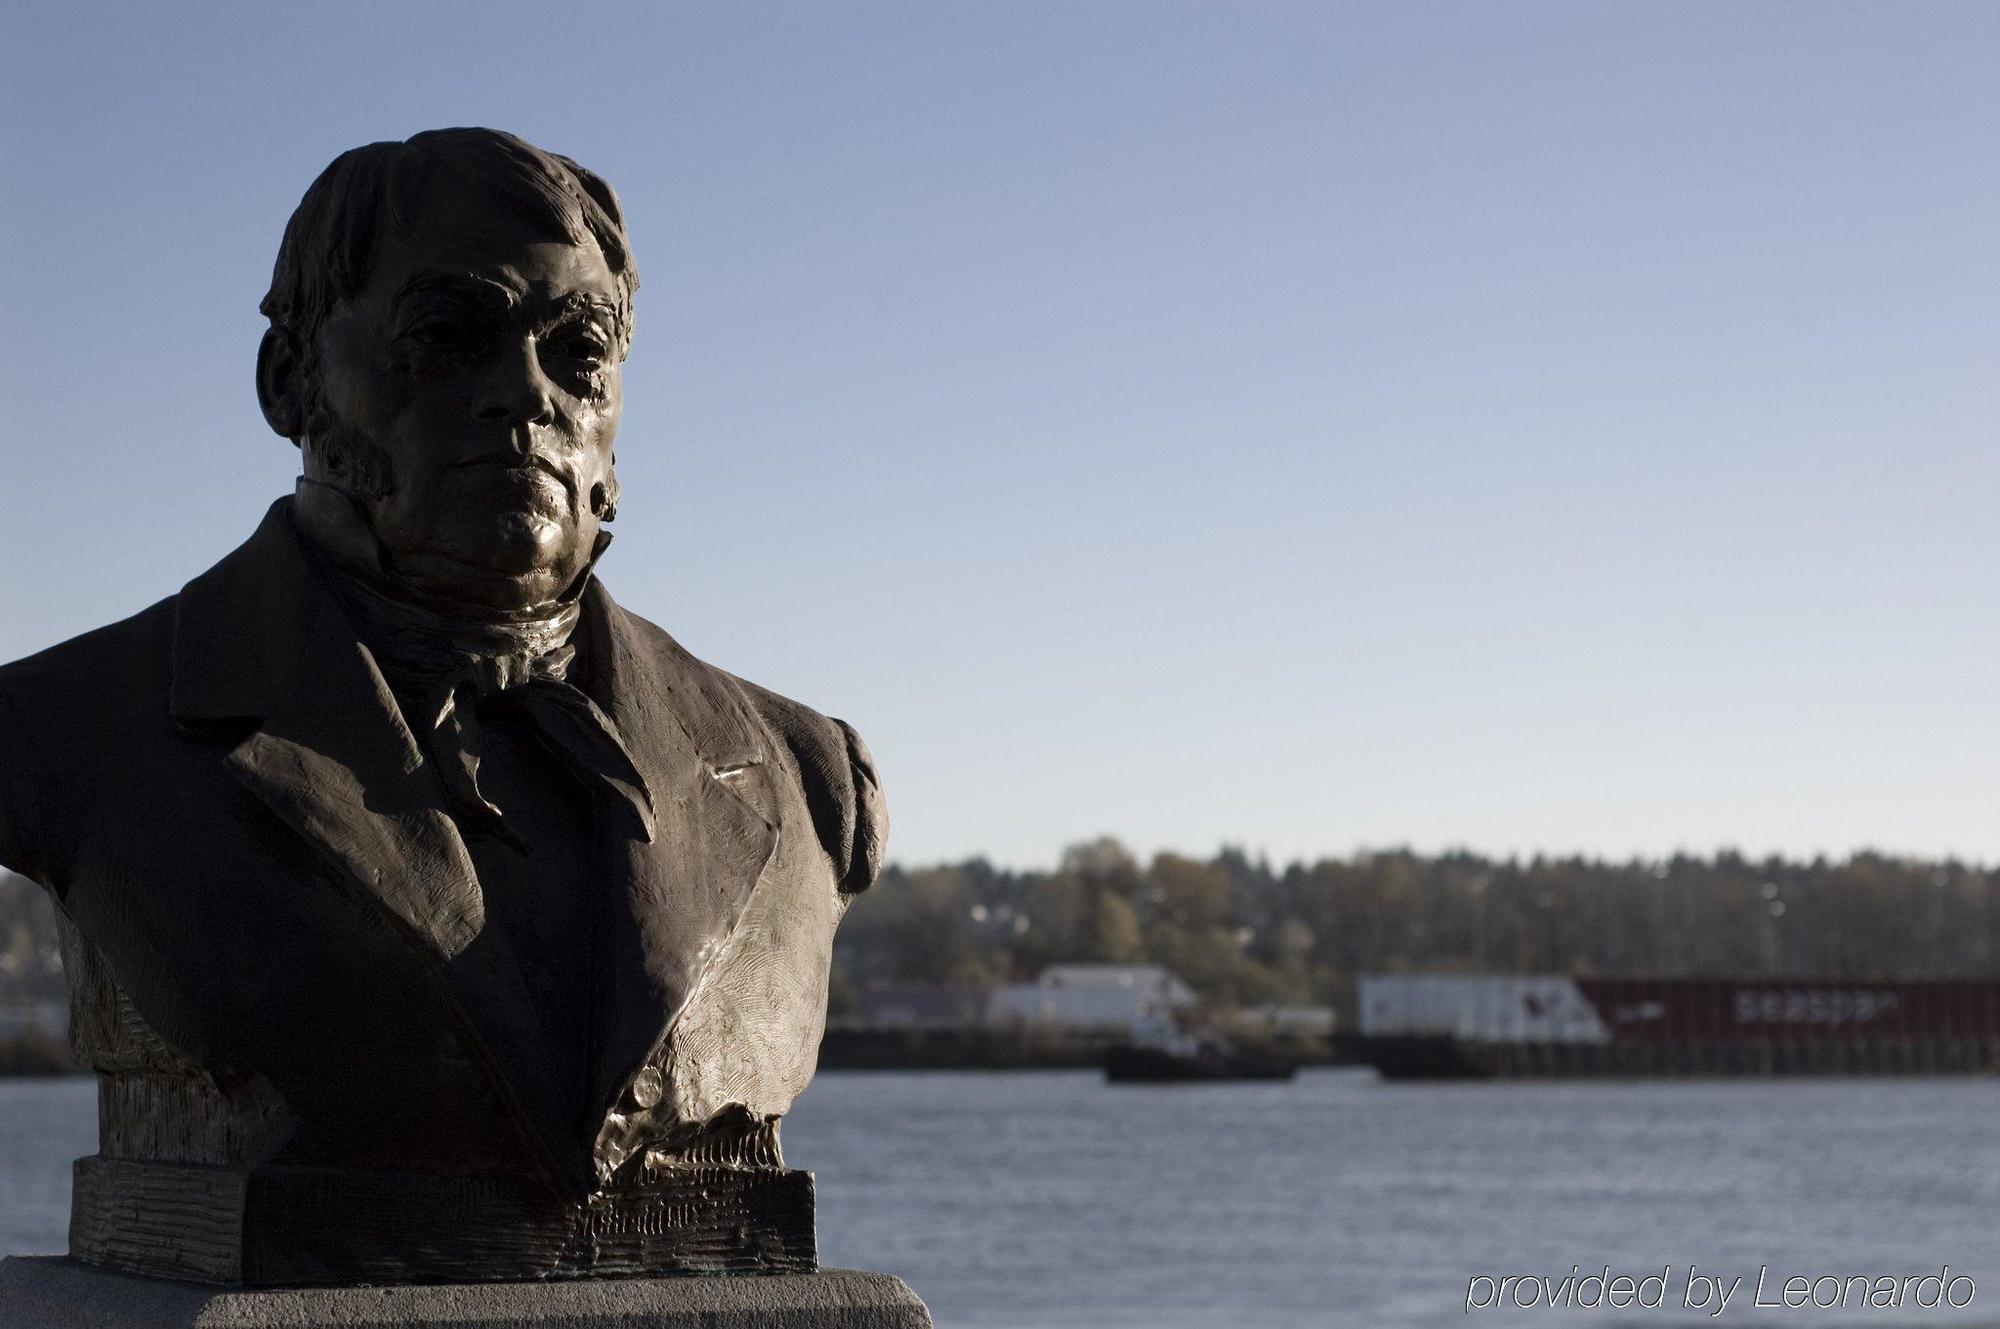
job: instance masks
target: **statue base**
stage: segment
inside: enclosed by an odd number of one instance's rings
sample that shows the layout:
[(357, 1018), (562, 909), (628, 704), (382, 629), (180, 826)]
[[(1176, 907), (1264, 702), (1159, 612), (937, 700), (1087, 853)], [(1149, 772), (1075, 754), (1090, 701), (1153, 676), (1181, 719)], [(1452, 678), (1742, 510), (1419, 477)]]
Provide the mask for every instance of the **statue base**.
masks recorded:
[(38, 1256), (0, 1260), (0, 1323), (11, 1329), (366, 1329), (933, 1329), (922, 1301), (897, 1278), (884, 1274), (839, 1270), (787, 1274), (588, 1279), (552, 1282), (294, 1288), (217, 1288), (97, 1270), (64, 1257)]
[(351, 1286), (361, 1284), (542, 1281), (546, 1279), (809, 1273), (817, 1269), (812, 1175), (802, 1170), (703, 1166), (670, 1169), (655, 1180), (568, 1204), (509, 1177), (438, 1177), (348, 1169), (269, 1165), (233, 1168), (92, 1157), (76, 1161), (69, 1252), (91, 1266), (151, 1277), (253, 1287)]

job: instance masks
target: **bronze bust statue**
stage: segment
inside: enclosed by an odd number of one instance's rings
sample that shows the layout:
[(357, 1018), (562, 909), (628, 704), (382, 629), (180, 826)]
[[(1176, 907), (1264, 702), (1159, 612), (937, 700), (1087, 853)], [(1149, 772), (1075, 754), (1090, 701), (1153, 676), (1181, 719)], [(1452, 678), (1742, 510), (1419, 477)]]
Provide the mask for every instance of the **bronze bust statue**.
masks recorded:
[(782, 1166), (777, 1123), (811, 1075), (823, 1026), (830, 939), (850, 899), (877, 875), (887, 822), (868, 752), (851, 728), (706, 664), (611, 599), (594, 572), (618, 499), (613, 450), (637, 278), (614, 192), (592, 172), (503, 132), (453, 128), (346, 152), (312, 184), (286, 229), (269, 294), (256, 383), (267, 421), (301, 448), (302, 477), (243, 545), (167, 601), (0, 670), (0, 862), (46, 887), (64, 918), (76, 1050), (100, 1076), (100, 1152), (77, 1163), (71, 1254), (93, 1264), (170, 1277), (256, 1284), (425, 1281), (814, 1268), (811, 1178)]

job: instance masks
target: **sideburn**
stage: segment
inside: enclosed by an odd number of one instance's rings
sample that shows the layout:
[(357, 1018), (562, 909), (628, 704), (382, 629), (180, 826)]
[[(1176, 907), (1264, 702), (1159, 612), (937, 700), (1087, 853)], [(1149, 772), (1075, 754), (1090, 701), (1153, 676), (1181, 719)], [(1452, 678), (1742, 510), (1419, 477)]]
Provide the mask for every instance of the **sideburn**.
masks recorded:
[(371, 503), (385, 499), (395, 492), (394, 471), (387, 453), (334, 418), (324, 407), (315, 383), (307, 388), (307, 419), (300, 445), (305, 477), (341, 489), (354, 498)]

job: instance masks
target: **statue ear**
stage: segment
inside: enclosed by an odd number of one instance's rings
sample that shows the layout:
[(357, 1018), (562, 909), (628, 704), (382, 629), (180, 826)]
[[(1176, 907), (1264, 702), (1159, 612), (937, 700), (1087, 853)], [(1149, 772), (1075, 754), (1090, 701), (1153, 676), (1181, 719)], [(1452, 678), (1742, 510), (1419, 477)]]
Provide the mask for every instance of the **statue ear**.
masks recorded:
[(304, 433), (305, 411), (303, 366), (294, 339), (288, 331), (273, 326), (264, 335), (257, 355), (256, 372), (258, 398), (265, 419), (274, 432), (297, 443)]

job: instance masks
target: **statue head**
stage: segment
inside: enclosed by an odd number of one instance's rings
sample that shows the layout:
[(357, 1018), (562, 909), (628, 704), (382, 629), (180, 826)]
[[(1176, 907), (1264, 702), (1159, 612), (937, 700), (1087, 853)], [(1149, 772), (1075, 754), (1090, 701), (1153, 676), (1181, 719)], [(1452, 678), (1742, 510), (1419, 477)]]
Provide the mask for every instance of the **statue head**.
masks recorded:
[(263, 309), (271, 323), (257, 356), (260, 403), (270, 427), (302, 448), (301, 511), (366, 548), (368, 567), (392, 592), (452, 612), (503, 619), (531, 615), (560, 599), (588, 567), (617, 500), (613, 446), (621, 408), (620, 367), (630, 341), (636, 277), (616, 196), (603, 180), (571, 161), (497, 130), (445, 129), (355, 149), (338, 157), (311, 185), (287, 226)]

